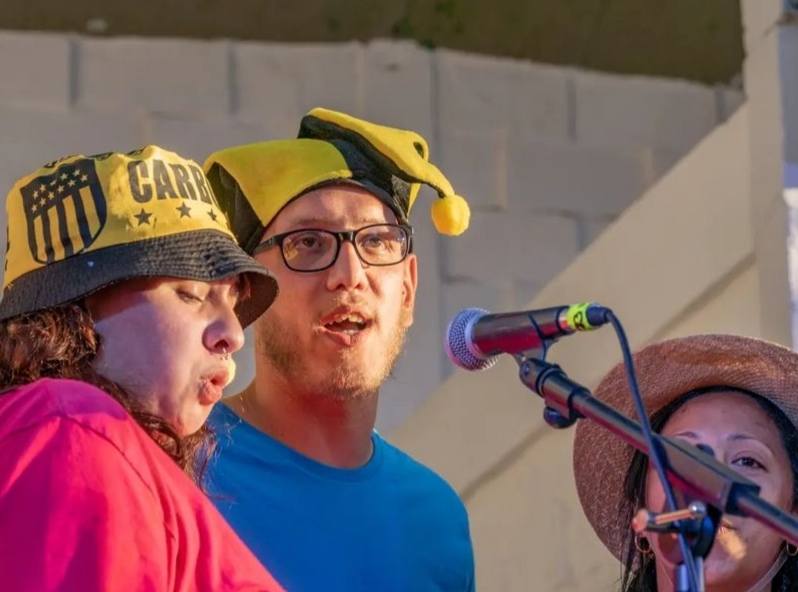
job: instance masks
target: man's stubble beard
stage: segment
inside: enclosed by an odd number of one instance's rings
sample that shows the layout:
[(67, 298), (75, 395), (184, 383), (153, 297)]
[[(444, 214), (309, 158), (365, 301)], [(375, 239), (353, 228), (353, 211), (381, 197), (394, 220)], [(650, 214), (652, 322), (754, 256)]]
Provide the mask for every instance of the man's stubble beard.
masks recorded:
[(405, 316), (411, 314), (403, 310), (401, 316), (389, 338), (389, 342), (381, 359), (361, 361), (359, 356), (354, 360), (345, 349), (340, 360), (329, 367), (323, 368), (314, 364), (314, 360), (302, 355), (284, 324), (277, 319), (269, 316), (260, 319), (255, 327), (255, 346), (257, 354), (268, 359), (273, 370), (279, 373), (286, 382), (295, 385), (294, 393), (306, 396), (320, 396), (342, 400), (349, 400), (369, 397), (377, 394), (381, 386), (392, 373), (404, 346), (407, 330), (409, 323), (404, 322)]

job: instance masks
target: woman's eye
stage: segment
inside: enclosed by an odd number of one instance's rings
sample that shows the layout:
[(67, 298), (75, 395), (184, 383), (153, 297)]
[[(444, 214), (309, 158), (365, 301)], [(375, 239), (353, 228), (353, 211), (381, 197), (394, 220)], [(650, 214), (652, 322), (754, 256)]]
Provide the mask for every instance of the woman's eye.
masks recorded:
[(764, 465), (752, 457), (745, 456), (735, 459), (732, 463), (732, 465), (741, 467), (761, 470), (765, 469)]
[(185, 290), (178, 290), (177, 292), (179, 297), (186, 302), (199, 303), (204, 300), (198, 295), (189, 291)]

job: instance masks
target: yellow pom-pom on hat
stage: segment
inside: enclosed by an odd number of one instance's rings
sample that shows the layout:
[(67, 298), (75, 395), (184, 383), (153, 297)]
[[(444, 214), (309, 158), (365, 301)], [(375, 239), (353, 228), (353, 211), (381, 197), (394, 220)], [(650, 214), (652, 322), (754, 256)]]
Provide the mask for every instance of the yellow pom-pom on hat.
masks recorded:
[(456, 236), (461, 234), (468, 228), (470, 219), (470, 209), (465, 199), (460, 196), (455, 194), (445, 195), (440, 198), (435, 200), (431, 206), (430, 212), (435, 228), (439, 233), (450, 236)]
[(468, 227), (470, 219), (470, 209), (465, 199), (455, 193), (450, 182), (437, 166), (429, 161), (428, 142), (417, 132), (383, 126), (324, 108), (315, 108), (306, 115), (301, 125), (300, 136), (327, 139), (343, 139), (353, 144), (363, 153), (374, 159), (387, 171), (410, 184), (410, 192), (405, 217), (415, 201), (422, 183), (432, 187), (440, 196), (431, 206), (431, 216), (436, 229), (441, 234), (455, 236), (463, 233)]

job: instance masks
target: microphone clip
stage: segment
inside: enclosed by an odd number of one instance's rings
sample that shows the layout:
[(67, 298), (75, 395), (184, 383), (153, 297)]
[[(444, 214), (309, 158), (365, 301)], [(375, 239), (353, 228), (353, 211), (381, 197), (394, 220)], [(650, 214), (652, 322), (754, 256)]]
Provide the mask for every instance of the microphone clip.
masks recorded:
[(582, 417), (571, 405), (572, 397), (577, 394), (590, 394), (585, 388), (568, 378), (564, 371), (558, 365), (549, 363), (544, 360), (545, 349), (525, 352), (523, 356), (516, 356), (519, 366), (519, 377), (522, 383), (542, 397), (545, 403), (543, 417), (547, 424), (554, 428), (561, 429), (569, 427)]
[(666, 534), (683, 533), (695, 557), (705, 558), (709, 553), (714, 542), (721, 519), (721, 514), (719, 510), (700, 501), (692, 501), (683, 508), (670, 512), (655, 513), (641, 508), (633, 518), (631, 525), (632, 530), (639, 536), (645, 533)]

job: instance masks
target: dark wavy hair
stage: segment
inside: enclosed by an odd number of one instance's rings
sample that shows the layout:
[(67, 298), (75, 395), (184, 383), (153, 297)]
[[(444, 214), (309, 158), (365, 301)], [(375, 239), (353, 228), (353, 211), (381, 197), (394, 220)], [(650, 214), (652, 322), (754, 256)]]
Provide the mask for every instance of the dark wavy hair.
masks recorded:
[[(789, 458), (793, 476), (793, 504), (798, 503), (798, 430), (781, 409), (768, 399), (754, 392), (731, 386), (718, 385), (693, 390), (679, 397), (651, 415), (650, 421), (652, 429), (659, 433), (673, 414), (687, 402), (708, 393), (733, 392), (742, 394), (752, 398), (763, 410), (778, 429)], [(635, 545), (633, 533), (630, 529), (624, 544), (624, 564), (621, 585), (622, 592), (656, 592), (657, 588), (655, 561), (651, 553), (642, 553)], [(636, 510), (645, 506), (645, 485), (648, 466), (648, 457), (636, 450), (624, 481), (624, 503), (619, 518), (622, 524), (630, 524)], [(798, 557), (790, 556), (773, 579), (771, 585), (771, 592), (788, 592), (798, 590)]]
[(0, 321), (0, 391), (31, 383), (42, 378), (62, 378), (79, 380), (97, 386), (119, 402), (148, 435), (200, 486), (215, 443), (213, 432), (205, 424), (198, 432), (181, 438), (164, 419), (144, 410), (141, 404), (118, 384), (98, 374), (93, 365), (101, 344), (101, 336), (96, 332), (92, 318), (82, 304), (69, 304)]

